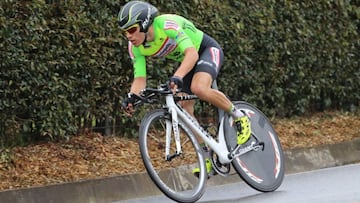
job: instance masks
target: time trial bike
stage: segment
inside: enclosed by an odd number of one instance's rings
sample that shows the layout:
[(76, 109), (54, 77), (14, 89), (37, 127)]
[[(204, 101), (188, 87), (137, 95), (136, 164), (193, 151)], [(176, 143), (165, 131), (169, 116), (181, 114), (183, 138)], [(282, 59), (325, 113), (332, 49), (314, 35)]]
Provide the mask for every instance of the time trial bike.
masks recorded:
[[(156, 108), (146, 113), (141, 122), (139, 132), (139, 145), (142, 159), (147, 172), (154, 183), (167, 197), (178, 202), (194, 202), (200, 199), (204, 193), (207, 180), (209, 176), (206, 167), (206, 161), (211, 161), (214, 172), (222, 176), (226, 176), (230, 174), (231, 169), (230, 165), (247, 184), (256, 190), (263, 192), (270, 192), (276, 190), (282, 183), (284, 176), (284, 157), (282, 147), (276, 132), (268, 119), (258, 108), (244, 101), (237, 101), (233, 102), (236, 107), (241, 110), (250, 118), (252, 133), (250, 139), (242, 145), (237, 145), (236, 129), (230, 116), (217, 108), (216, 131), (211, 134), (207, 128), (202, 125), (181, 107), (180, 101), (198, 99), (197, 95), (189, 95), (181, 96), (174, 94), (167, 84), (163, 84), (156, 88), (145, 88), (140, 95), (135, 95), (134, 107), (143, 104), (156, 104), (163, 103), (162, 108)], [(198, 141), (199, 136), (210, 150), (208, 160)], [(193, 175), (192, 170), (197, 167), (201, 169), (197, 177)], [(215, 82), (212, 88), (217, 88)]]

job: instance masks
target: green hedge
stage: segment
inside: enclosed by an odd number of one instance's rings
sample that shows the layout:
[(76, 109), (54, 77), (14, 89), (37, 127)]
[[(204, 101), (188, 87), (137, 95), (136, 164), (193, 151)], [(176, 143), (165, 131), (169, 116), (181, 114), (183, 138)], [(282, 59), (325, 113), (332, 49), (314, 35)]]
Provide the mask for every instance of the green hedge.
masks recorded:
[[(282, 116), (288, 116), (314, 110), (322, 110), (330, 108), (338, 108), (353, 109), (359, 105), (360, 96), (359, 35), (358, 31), (360, 14), (359, 5), (355, 5), (355, 1), (319, 1), (315, 2), (309, 1), (300, 2), (286, 1), (231, 1), (227, 4), (219, 5), (222, 10), (229, 11), (223, 17), (214, 6), (213, 12), (217, 21), (206, 20), (211, 23), (211, 28), (219, 30), (215, 35), (223, 45), (226, 51), (227, 63), (222, 72), (221, 79), (221, 85), (226, 92), (234, 98), (241, 98), (256, 104), (270, 114), (275, 113)], [(235, 85), (233, 81), (238, 81)]]
[[(117, 133), (131, 136), (137, 130), (136, 123), (141, 116), (128, 120), (119, 110), (119, 102), (128, 90), (132, 76), (131, 66), (127, 52), (127, 42), (118, 28), (116, 21), (117, 12), (124, 1), (103, 0), (69, 1), (49, 0), (19, 1), (1, 0), (0, 17), (1, 30), (0, 37), (1, 64), (0, 87), (0, 133), (2, 145), (19, 144), (34, 140), (46, 138), (58, 139), (70, 136), (82, 130), (110, 125), (115, 126)], [(208, 1), (193, 0), (185, 2), (178, 0), (172, 1), (158, 0), (150, 2), (157, 6), (164, 13), (168, 12), (183, 15), (193, 20), (195, 24), (218, 40), (225, 50), (226, 61), (219, 78), (220, 88), (233, 99), (242, 99), (257, 105), (269, 115), (289, 116), (306, 112), (335, 108), (351, 110), (358, 108), (360, 99), (359, 39), (360, 9), (355, 1), (336, 0), (328, 1), (276, 1), (272, 0), (256, 1), (220, 1), (216, 0)], [(170, 76), (172, 64), (163, 60), (150, 62), (150, 85), (154, 85)]]

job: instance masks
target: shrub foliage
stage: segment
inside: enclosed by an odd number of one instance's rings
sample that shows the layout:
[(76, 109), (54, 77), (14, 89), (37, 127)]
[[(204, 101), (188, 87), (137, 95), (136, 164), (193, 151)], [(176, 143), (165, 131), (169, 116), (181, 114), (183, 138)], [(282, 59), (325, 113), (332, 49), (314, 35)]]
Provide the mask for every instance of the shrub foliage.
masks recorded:
[[(126, 1), (100, 0), (77, 1), (73, 0), (40, 0), (28, 1), (2, 0), (0, 11), (0, 48), (1, 54), (0, 67), (0, 133), (2, 145), (24, 144), (30, 141), (47, 138), (56, 139), (69, 137), (83, 130), (112, 125), (111, 132), (131, 136), (137, 131), (136, 123), (143, 114), (129, 120), (121, 113), (119, 104), (128, 90), (132, 79), (131, 65), (127, 52), (127, 42), (117, 26), (116, 18), (118, 10)], [(184, 2), (179, 0), (170, 1), (160, 0), (149, 1), (157, 6), (162, 13), (176, 13), (193, 20), (196, 25), (219, 41), (225, 50), (226, 60), (218, 80), (222, 90), (233, 99), (241, 99), (255, 104), (269, 115), (286, 116), (333, 108), (353, 110), (359, 106), (360, 97), (359, 40), (360, 10), (357, 1), (345, 0), (313, 1), (276, 1), (272, 0), (256, 1), (215, 0), (207, 1), (193, 0)], [(165, 60), (157, 61), (150, 60), (149, 65), (149, 85), (157, 85), (159, 81), (164, 81), (172, 72), (174, 65)]]

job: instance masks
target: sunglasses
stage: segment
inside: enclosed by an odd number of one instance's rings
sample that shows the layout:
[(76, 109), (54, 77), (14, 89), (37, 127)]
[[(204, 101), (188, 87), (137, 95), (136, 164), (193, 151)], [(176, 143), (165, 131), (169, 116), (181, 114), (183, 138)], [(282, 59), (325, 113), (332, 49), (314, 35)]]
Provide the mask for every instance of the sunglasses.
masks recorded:
[(139, 24), (134, 24), (136, 25), (133, 25), (129, 27), (126, 29), (124, 29), (124, 32), (129, 34), (133, 34), (138, 30)]

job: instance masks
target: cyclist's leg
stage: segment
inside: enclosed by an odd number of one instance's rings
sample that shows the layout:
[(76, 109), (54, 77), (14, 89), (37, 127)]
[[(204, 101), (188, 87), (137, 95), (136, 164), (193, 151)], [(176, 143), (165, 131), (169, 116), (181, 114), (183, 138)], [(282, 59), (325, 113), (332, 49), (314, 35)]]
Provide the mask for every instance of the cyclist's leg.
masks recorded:
[[(181, 95), (186, 95), (193, 94), (190, 89), (190, 87), (194, 72), (194, 69), (192, 69), (183, 79), (183, 85), (182, 92), (178, 94)], [(180, 101), (179, 104), (194, 118), (195, 118), (194, 113), (194, 107), (196, 100), (186, 100), (184, 101)]]
[[(198, 142), (201, 146), (203, 150), (204, 154), (206, 158), (206, 167), (208, 175), (214, 175), (216, 171), (212, 170), (212, 166), (210, 158), (210, 154), (209, 150), (201, 138), (202, 137), (196, 136)], [(183, 79), (183, 84), (182, 93), (179, 93), (180, 95), (185, 94), (194, 94), (190, 89), (195, 71), (194, 67)], [(194, 107), (196, 100), (188, 100), (186, 101), (182, 101), (179, 103), (192, 117), (196, 119), (195, 115), (194, 114)], [(193, 174), (197, 176), (200, 172), (200, 168), (196, 168), (193, 170)]]
[[(182, 92), (178, 94), (181, 95), (186, 95), (193, 94), (195, 93), (191, 92), (190, 88), (195, 70), (195, 68), (192, 69), (183, 79), (183, 85)], [(193, 118), (197, 120), (194, 113), (194, 108), (196, 100), (188, 100), (184, 101), (180, 101), (179, 103)], [(203, 142), (199, 136), (197, 136), (197, 139), (199, 143), (201, 143)]]
[(244, 113), (237, 109), (235, 107), (230, 100), (226, 97), (224, 93), (216, 89), (211, 88), (212, 83), (216, 78), (223, 62), (224, 55), (222, 50), (217, 42), (205, 34), (204, 40), (201, 46), (200, 51), (199, 61), (194, 69), (194, 75), (191, 84), (191, 91), (195, 94), (201, 99), (210, 103), (221, 109), (225, 112), (229, 113), (232, 117), (237, 128), (237, 138), (238, 144), (243, 144), (250, 138), (251, 132), (250, 122), (248, 118)]
[[(195, 72), (193, 79), (192, 77), (191, 87), (192, 93), (197, 95), (202, 100), (210, 102), (209, 99), (204, 98), (205, 96), (201, 93), (206, 93), (214, 91), (216, 91), (216, 93), (208, 93), (214, 95), (217, 93), (221, 93), (220, 94), (222, 93), (211, 88), (212, 81), (212, 77), (209, 73), (205, 72)], [(210, 152), (207, 146), (198, 138), (198, 142), (201, 143), (206, 159), (206, 164), (207, 172), (210, 176), (215, 175), (217, 174), (213, 168), (212, 165), (211, 161)], [(193, 174), (197, 176), (198, 173), (199, 175), (200, 170), (198, 167), (193, 170)]]
[(221, 91), (214, 89), (211, 88), (212, 81), (213, 81), (211, 76), (210, 73), (206, 72), (197, 72), (196, 74), (195, 72), (192, 82), (191, 89), (193, 93), (197, 95), (200, 99), (208, 102), (225, 111), (225, 112), (229, 112), (229, 108), (232, 104), (231, 102)]
[(203, 40), (199, 52), (199, 58), (198, 62), (193, 70), (194, 71), (194, 75), (191, 82), (191, 91), (195, 94), (201, 99), (208, 102), (225, 111), (225, 112), (229, 112), (231, 106), (233, 106), (230, 100), (220, 91), (216, 89), (211, 89), (212, 82), (216, 79), (220, 69), (223, 63), (224, 57), (223, 51), (218, 43), (208, 35), (204, 34)]
[(239, 144), (244, 144), (249, 138), (251, 134), (251, 129), (250, 122), (247, 116), (243, 114), (240, 110), (238, 110), (234, 107), (232, 103), (221, 91), (217, 90), (211, 88), (211, 84), (212, 82), (211, 77), (208, 73), (202, 72), (196, 72), (194, 76), (191, 88), (192, 92), (198, 96), (199, 98), (212, 104), (230, 114), (234, 118), (234, 122), (238, 130), (238, 135), (237, 139)]

